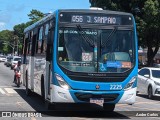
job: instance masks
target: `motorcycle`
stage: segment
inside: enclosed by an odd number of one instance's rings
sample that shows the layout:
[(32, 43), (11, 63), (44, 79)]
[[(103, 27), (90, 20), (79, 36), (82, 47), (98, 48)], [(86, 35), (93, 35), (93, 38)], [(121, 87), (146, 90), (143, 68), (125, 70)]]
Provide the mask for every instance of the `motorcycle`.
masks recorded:
[(16, 76), (15, 84), (18, 86), (16, 87), (20, 87), (21, 82), (20, 79), (21, 75), (20, 70), (19, 71), (15, 71), (15, 78)]

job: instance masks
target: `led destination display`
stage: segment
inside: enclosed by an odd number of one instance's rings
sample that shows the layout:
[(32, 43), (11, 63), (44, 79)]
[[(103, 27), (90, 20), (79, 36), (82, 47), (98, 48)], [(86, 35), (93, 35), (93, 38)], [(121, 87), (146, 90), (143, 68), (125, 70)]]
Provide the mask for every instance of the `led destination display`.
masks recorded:
[(131, 16), (127, 15), (118, 15), (110, 14), (112, 15), (108, 14), (95, 14), (91, 13), (93, 14), (80, 13), (82, 14), (78, 13), (79, 14), (73, 13), (66, 13), (64, 12), (63, 14), (63, 12), (59, 14), (59, 21), (62, 23), (75, 23), (82, 24), (80, 23), (87, 24), (97, 24), (112, 25), (132, 25), (133, 23), (132, 24), (132, 20)]

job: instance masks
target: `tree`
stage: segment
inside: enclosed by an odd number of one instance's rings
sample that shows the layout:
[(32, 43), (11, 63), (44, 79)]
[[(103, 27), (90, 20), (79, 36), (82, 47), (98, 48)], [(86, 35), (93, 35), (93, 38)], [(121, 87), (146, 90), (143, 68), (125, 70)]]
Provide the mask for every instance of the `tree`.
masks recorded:
[(143, 39), (144, 37), (143, 41), (145, 42), (143, 42), (148, 48), (147, 55), (148, 61), (148, 65), (151, 66), (152, 66), (153, 62), (154, 62), (153, 59), (157, 53), (159, 49), (160, 45), (160, 40), (159, 42), (160, 36), (159, 34), (160, 30), (160, 22), (159, 24), (160, 18), (160, 14), (159, 12), (160, 8), (159, 1), (157, 0), (147, 0), (144, 5), (143, 10), (144, 11), (143, 18), (144, 22), (143, 26), (144, 28), (143, 32), (144, 34)]
[(43, 18), (44, 16), (45, 15), (41, 12), (37, 10), (33, 9), (32, 10), (30, 13), (31, 14), (28, 14), (30, 20), (34, 22), (35, 22)]
[(19, 38), (23, 38), (23, 34), (25, 27), (27, 27), (25, 23), (20, 24), (16, 25), (15, 25), (13, 29), (14, 29), (14, 34), (18, 36)]
[(160, 23), (158, 22), (160, 19), (160, 12), (159, 14), (160, 6), (160, 1), (156, 0), (142, 0), (144, 1), (136, 0), (96, 0), (90, 0), (91, 6), (92, 7), (100, 7), (104, 9), (122, 11), (131, 13), (135, 16), (136, 20), (139, 42), (139, 45), (148, 48), (147, 55), (148, 62), (147, 60), (147, 62), (148, 66), (152, 66), (154, 57), (155, 57), (160, 46), (160, 40), (159, 42), (160, 34), (159, 36), (160, 28)]
[(8, 43), (12, 44), (14, 42), (13, 37), (14, 39), (13, 35), (14, 37), (14, 32), (12, 32), (14, 31), (4, 30), (0, 32), (0, 51), (4, 53), (4, 52), (7, 53), (12, 51), (12, 48), (8, 45), (6, 44), (5, 46), (4, 43)]

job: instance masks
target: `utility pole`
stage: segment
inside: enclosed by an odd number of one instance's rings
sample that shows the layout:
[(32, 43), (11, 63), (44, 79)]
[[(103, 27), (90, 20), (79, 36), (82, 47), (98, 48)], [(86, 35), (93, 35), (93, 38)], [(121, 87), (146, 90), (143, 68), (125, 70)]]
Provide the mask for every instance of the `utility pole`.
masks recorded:
[(16, 55), (20, 54), (19, 53), (18, 50), (19, 52), (19, 37), (15, 35), (14, 38), (14, 44), (16, 47)]
[(18, 55), (18, 39), (16, 39), (16, 55)]

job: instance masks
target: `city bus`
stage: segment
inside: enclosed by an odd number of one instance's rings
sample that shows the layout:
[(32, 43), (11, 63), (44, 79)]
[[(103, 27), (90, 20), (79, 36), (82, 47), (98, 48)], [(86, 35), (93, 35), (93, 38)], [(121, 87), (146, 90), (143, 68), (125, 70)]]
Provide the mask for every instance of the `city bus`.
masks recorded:
[(46, 16), (42, 19), (28, 27), (24, 31), (23, 58), (23, 79), (26, 89), (26, 94), (29, 95), (34, 92), (42, 96), (49, 108), (49, 104), (73, 103), (77, 104), (81, 103), (90, 104), (94, 104), (102, 106), (104, 110), (108, 110), (113, 111), (116, 104), (134, 104), (136, 95), (137, 83), (138, 61), (136, 24), (133, 15), (129, 13), (115, 11), (84, 9), (60, 9)]

